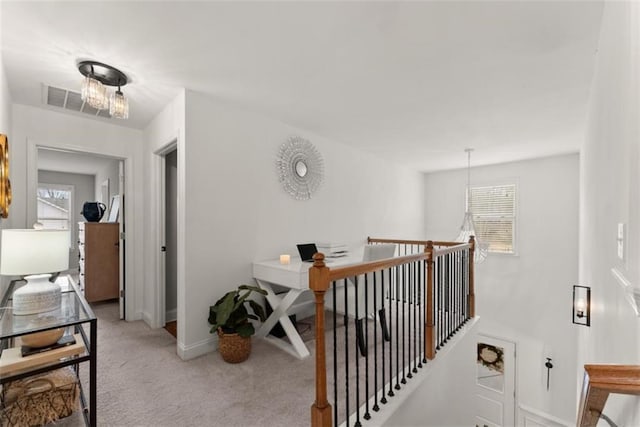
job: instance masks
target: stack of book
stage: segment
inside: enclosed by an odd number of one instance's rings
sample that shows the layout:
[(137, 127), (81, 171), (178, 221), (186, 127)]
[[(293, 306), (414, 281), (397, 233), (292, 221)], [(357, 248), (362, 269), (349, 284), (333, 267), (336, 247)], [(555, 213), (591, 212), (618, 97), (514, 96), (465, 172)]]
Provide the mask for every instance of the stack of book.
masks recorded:
[(348, 249), (345, 244), (327, 243), (318, 243), (317, 246), (318, 251), (324, 254), (328, 258), (336, 258), (343, 257), (348, 255)]

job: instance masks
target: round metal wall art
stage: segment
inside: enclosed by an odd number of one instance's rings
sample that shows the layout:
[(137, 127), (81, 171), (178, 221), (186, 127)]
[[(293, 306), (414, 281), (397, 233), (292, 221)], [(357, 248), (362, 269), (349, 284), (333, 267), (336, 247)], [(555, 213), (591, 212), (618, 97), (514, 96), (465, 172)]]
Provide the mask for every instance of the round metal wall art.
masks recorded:
[(318, 150), (306, 139), (296, 136), (292, 136), (280, 146), (276, 164), (280, 182), (282, 183), (284, 190), (297, 200), (305, 200), (309, 199), (321, 185), (324, 173), (324, 165), (322, 157)]

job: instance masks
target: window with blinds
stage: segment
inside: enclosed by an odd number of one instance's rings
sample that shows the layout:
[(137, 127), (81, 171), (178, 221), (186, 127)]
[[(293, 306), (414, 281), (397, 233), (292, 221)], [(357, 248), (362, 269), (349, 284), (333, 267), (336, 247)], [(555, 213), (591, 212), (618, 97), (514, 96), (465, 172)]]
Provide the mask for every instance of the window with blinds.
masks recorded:
[(471, 204), (466, 208), (473, 213), (476, 232), (480, 241), (489, 245), (488, 250), (494, 253), (515, 253), (516, 194), (516, 184), (475, 187), (470, 187), (470, 195), (466, 202)]

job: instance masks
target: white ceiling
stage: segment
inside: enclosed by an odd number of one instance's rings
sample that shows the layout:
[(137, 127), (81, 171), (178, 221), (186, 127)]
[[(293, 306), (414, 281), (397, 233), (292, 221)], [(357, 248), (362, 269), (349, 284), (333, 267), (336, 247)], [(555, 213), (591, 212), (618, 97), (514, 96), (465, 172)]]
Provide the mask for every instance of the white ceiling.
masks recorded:
[(123, 90), (131, 100), (129, 121), (116, 121), (121, 125), (142, 128), (184, 87), (201, 92), (307, 130), (370, 151), (424, 171), (466, 166), (465, 147), (476, 148), (471, 163), (478, 165), (578, 151), (585, 129), (588, 99), (602, 11), (602, 1), (584, 1), (344, 2), (183, 2), (88, 1), (1, 2), (2, 52), (13, 102), (42, 107), (42, 84), (79, 91), (81, 76), (74, 65), (80, 59), (92, 59), (118, 67), (133, 79)]
[(113, 158), (91, 154), (41, 148), (38, 151), (38, 169), (50, 171), (91, 175), (95, 175), (106, 170), (114, 165), (118, 160)]

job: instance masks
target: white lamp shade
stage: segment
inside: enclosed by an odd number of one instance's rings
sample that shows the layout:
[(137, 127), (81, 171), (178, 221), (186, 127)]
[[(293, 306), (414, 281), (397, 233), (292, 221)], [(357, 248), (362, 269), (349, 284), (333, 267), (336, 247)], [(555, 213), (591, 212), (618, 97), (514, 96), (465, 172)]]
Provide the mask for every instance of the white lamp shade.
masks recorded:
[(69, 230), (5, 229), (1, 233), (0, 260), (0, 275), (21, 276), (63, 271), (68, 269), (69, 261)]

